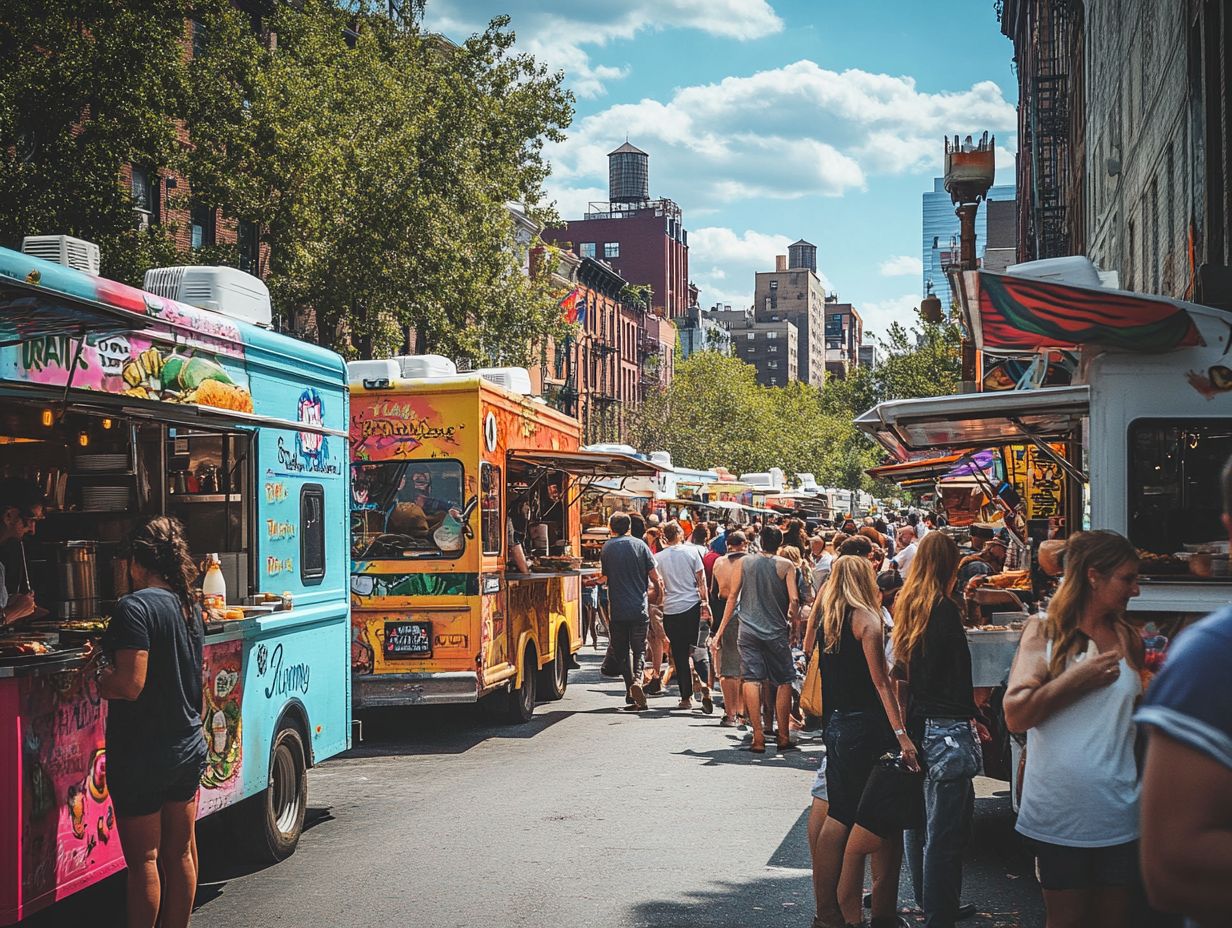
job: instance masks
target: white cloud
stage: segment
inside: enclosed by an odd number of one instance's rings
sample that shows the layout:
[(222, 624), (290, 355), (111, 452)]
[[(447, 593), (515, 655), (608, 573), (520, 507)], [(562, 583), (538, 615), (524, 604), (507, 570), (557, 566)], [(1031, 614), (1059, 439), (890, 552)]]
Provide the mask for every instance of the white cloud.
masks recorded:
[(880, 274), (885, 277), (908, 276), (922, 276), (923, 268), (922, 260), (918, 257), (907, 255), (900, 255), (889, 258), (880, 264)]
[[(506, 0), (499, 12), (509, 13), (520, 47), (548, 65), (566, 71), (568, 84), (580, 98), (602, 96), (607, 82), (627, 77), (628, 67), (594, 64), (585, 46), (602, 47), (614, 41), (633, 39), (639, 32), (675, 28), (695, 29), (715, 36), (742, 41), (757, 39), (783, 31), (784, 24), (767, 0), (621, 0), (615, 3), (605, 0)], [(458, 39), (482, 30), (496, 10), (476, 10), (475, 0), (430, 0), (423, 19), (427, 28)]]
[(1016, 120), (1015, 109), (991, 80), (960, 91), (932, 93), (920, 92), (913, 78), (852, 70), (836, 72), (804, 59), (785, 66), (675, 90), (670, 97), (615, 105), (578, 121), (564, 142), (546, 147), (554, 168), (553, 184), (562, 187), (597, 186), (606, 181), (607, 153), (626, 138), (651, 154), (651, 194), (676, 199), (686, 209), (756, 199), (796, 199), (811, 196), (841, 196), (849, 190), (866, 190), (870, 176), (941, 172), (944, 136), (956, 130), (986, 128), (1012, 140)]
[[(746, 308), (752, 305), (755, 273), (775, 270), (775, 256), (788, 254), (788, 245), (799, 237), (748, 230), (740, 233), (725, 227), (705, 227), (689, 232), (689, 253), (690, 275), (701, 291), (701, 303), (707, 308), (716, 304), (729, 304), (734, 308)], [(828, 291), (833, 288), (824, 274), (820, 274), (822, 287)]]
[(917, 293), (909, 293), (901, 296), (880, 301), (857, 303), (855, 305), (863, 320), (864, 340), (868, 342), (884, 339), (892, 322), (898, 322), (909, 329), (919, 321), (915, 312), (921, 298)]

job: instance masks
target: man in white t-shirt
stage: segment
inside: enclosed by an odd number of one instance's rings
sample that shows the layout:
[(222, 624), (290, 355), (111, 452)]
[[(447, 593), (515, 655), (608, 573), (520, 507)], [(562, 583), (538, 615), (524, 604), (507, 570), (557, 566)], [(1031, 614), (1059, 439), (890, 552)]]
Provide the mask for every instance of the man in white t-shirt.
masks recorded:
[(918, 546), (916, 539), (915, 529), (909, 525), (905, 525), (899, 528), (897, 536), (898, 552), (891, 562), (904, 577), (908, 568), (917, 551)]
[[(664, 629), (667, 635), (681, 697), (677, 709), (691, 710), (693, 690), (691, 663), (692, 650), (698, 645), (701, 620), (712, 620), (705, 585), (704, 565), (698, 547), (682, 543), (682, 529), (676, 521), (669, 521), (662, 529), (661, 539), (665, 546), (654, 558), (664, 585), (663, 618)], [(703, 708), (714, 709), (707, 690), (702, 690)]]

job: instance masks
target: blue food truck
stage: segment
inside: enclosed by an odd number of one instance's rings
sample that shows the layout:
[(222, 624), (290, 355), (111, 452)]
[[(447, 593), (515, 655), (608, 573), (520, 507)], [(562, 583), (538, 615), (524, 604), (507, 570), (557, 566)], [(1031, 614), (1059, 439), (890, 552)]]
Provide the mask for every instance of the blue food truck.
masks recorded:
[(307, 804), (307, 768), (350, 747), (348, 480), (348, 399), (345, 368), (339, 355), (230, 314), (224, 298), (211, 310), (104, 279), (30, 255), (0, 248), (0, 475), (34, 481), (48, 497), (44, 517), (20, 551), (1, 551), (10, 585), (32, 591), (41, 612), (0, 635), (0, 924), (9, 924), (124, 868), (107, 786), (104, 735), (105, 707), (89, 674), (81, 673), (83, 643), (103, 629), (114, 601), (128, 589), (122, 542), (140, 518), (165, 512), (183, 521), (194, 557), (219, 563), (226, 581), (226, 607), (210, 612), (207, 621), (203, 726), (209, 754), (198, 805), (201, 817), (227, 810), (252, 855), (275, 861), (292, 853), (299, 839)]

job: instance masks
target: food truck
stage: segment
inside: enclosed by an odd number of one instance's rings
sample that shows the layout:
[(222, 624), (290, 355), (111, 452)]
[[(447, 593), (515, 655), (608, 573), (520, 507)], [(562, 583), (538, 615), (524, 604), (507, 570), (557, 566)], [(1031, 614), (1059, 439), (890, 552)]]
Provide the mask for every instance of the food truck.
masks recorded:
[(84, 642), (103, 630), (115, 600), (129, 589), (122, 542), (141, 517), (169, 513), (183, 522), (195, 558), (217, 554), (227, 581), (226, 609), (208, 614), (204, 644), (206, 769), (202, 777), (198, 814), (204, 817), (232, 807), (244, 850), (271, 861), (290, 855), (297, 844), (307, 805), (307, 767), (350, 747), (351, 721), (347, 661), (349, 630), (346, 558), (347, 400), (344, 364), (338, 355), (229, 315), (226, 302), (213, 312), (7, 249), (0, 251), (0, 474), (33, 482), (47, 495), (44, 517), (22, 546), (1, 552), (10, 589), (32, 590), (41, 612), (0, 631), (0, 844), (0, 924), (10, 924), (118, 871), (124, 866), (107, 784), (104, 730), (107, 708), (91, 675), (82, 672)]
[[(581, 647), (579, 619), (582, 579), (598, 572), (581, 566), (580, 497), (589, 484), (600, 478), (655, 477), (660, 467), (620, 452), (579, 451), (579, 422), (530, 397), (503, 387), (478, 372), (458, 374), (446, 359), (399, 358), (351, 363), (352, 508), (351, 513), (352, 671), (355, 708), (486, 701), (512, 722), (529, 721), (538, 699), (559, 699), (565, 692), (571, 655)], [(531, 572), (522, 574), (509, 566), (513, 541), (521, 539)]]
[[(987, 367), (1005, 358), (1032, 357), (1027, 371), (1010, 390), (885, 402), (857, 418), (856, 423), (901, 462), (922, 451), (1000, 449), (1009, 479), (1016, 470), (1028, 472), (1021, 507), (1031, 541), (1059, 537), (1086, 527), (1114, 530), (1128, 537), (1140, 554), (1140, 595), (1129, 601), (1129, 618), (1140, 628), (1147, 644), (1147, 669), (1157, 666), (1169, 639), (1192, 620), (1232, 603), (1232, 576), (1222, 515), (1220, 472), (1232, 453), (1232, 313), (1191, 303), (1106, 288), (1089, 260), (1070, 258), (1021, 264), (1007, 273), (963, 272), (956, 288), (967, 328)], [(986, 629), (968, 633), (983, 683), (1001, 682), (1007, 674), (1019, 633)], [(1070, 383), (1055, 382), (1057, 367), (1074, 371)]]

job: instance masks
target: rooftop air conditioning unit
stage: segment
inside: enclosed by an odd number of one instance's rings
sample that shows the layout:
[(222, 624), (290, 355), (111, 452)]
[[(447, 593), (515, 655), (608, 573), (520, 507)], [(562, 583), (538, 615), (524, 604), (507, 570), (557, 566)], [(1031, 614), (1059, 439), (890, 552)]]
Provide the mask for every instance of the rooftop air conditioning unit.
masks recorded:
[(423, 355), (398, 356), (392, 360), (398, 365), (401, 375), (405, 379), (420, 379), (456, 376), (458, 372), (456, 365), (448, 358), (438, 355), (429, 354)]
[(265, 328), (272, 327), (272, 311), (268, 288), (261, 279), (235, 268), (223, 266), (182, 266), (152, 269), (145, 272), (143, 288), (153, 294), (215, 312)]
[(382, 359), (380, 360), (360, 360), (348, 362), (346, 366), (347, 370), (348, 383), (352, 385), (359, 385), (370, 389), (377, 388), (387, 388), (400, 377), (401, 371), (397, 361), (393, 359)]
[(662, 451), (655, 451), (648, 456), (651, 462), (670, 469), (673, 467), (670, 452)]
[(21, 251), (25, 254), (78, 270), (96, 276), (100, 273), (100, 252), (97, 244), (67, 235), (50, 235), (48, 236), (28, 236), (23, 238)]
[(527, 369), (518, 367), (494, 367), (492, 368), (482, 368), (474, 372), (481, 375), (484, 379), (496, 384), (511, 392), (527, 396), (533, 395), (533, 390), (529, 373)]

